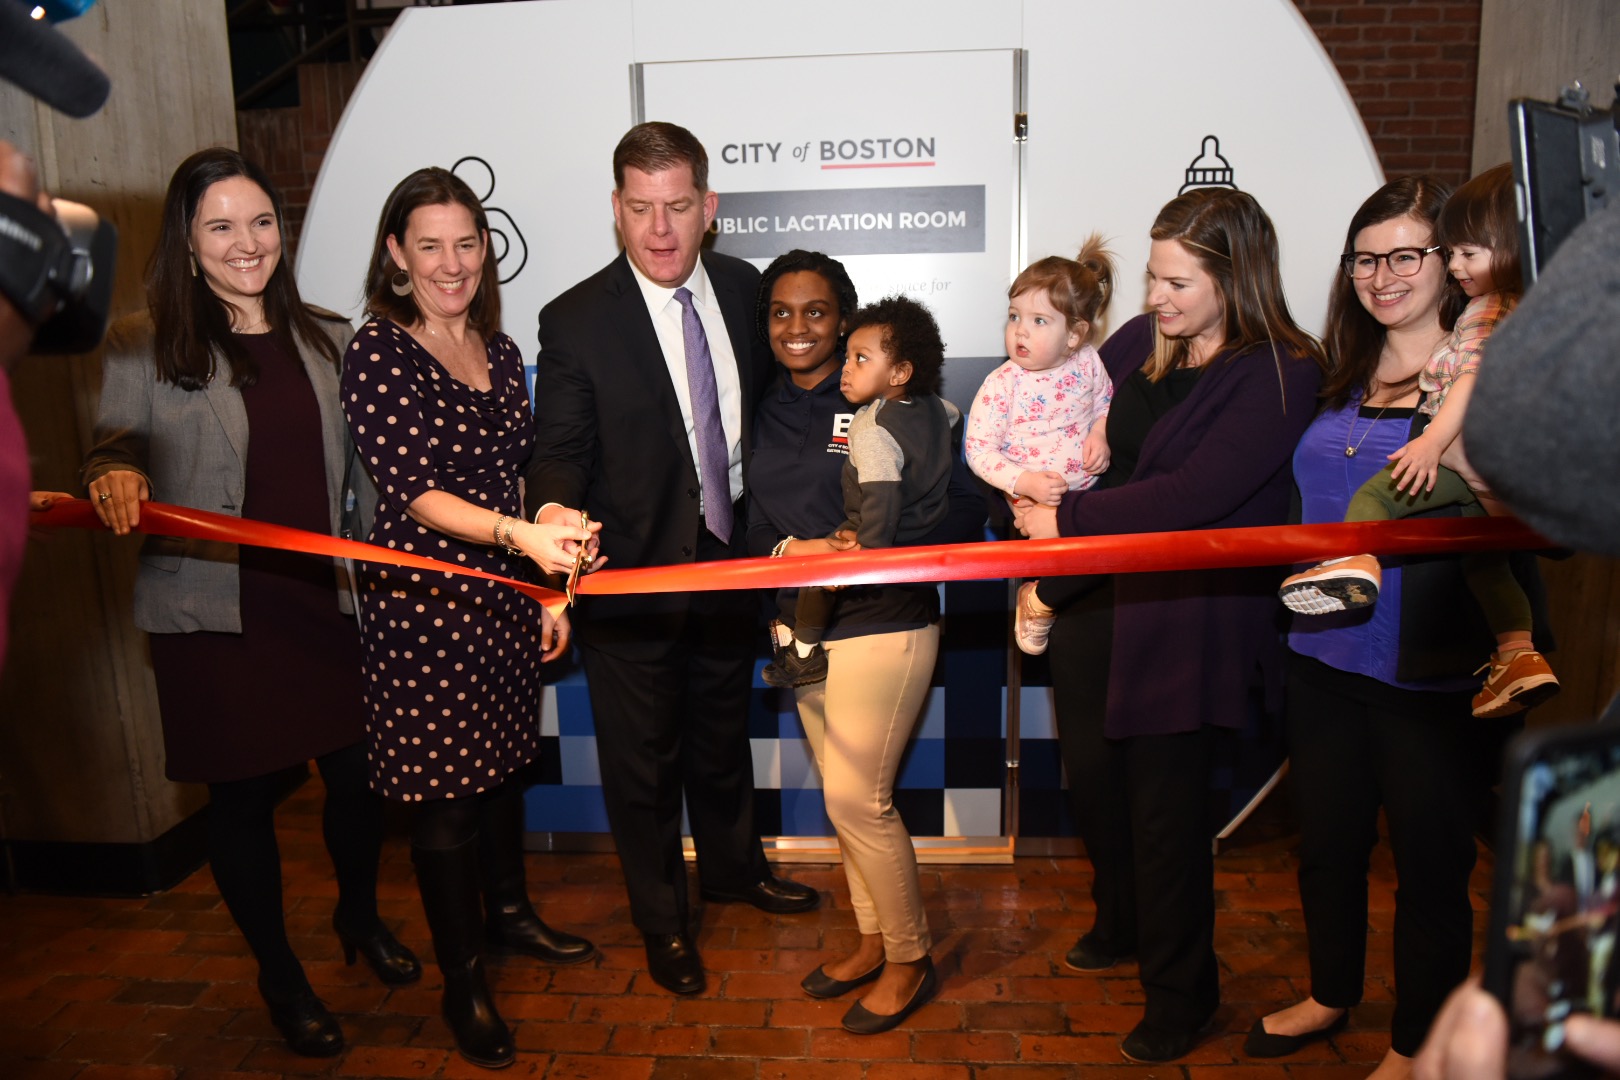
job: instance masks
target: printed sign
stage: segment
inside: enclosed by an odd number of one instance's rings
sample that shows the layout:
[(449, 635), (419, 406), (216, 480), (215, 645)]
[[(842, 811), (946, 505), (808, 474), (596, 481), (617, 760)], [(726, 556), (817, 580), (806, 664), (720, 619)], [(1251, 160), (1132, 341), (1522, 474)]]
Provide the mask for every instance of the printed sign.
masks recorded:
[[(1006, 288), (1017, 271), (1018, 145), (1013, 138), (1015, 52), (1007, 49), (962, 52), (842, 55), (643, 64), (640, 111), (643, 119), (678, 119), (704, 142), (711, 155), (710, 185), (721, 196), (714, 229), (716, 249), (761, 265), (794, 247), (822, 251), (844, 261), (863, 301), (902, 291), (926, 302), (938, 319), (949, 357), (1002, 356)], [(737, 94), (737, 86), (815, 86), (816, 94)]]

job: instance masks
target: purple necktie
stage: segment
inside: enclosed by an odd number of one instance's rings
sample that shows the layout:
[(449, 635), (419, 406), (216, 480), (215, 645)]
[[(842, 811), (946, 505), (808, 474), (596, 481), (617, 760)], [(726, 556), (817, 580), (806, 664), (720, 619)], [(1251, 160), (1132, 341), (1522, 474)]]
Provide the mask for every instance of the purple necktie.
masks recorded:
[(729, 542), (734, 520), (729, 481), (729, 450), (720, 415), (717, 384), (708, 340), (687, 288), (681, 287), (673, 293), (682, 308), (682, 325), (689, 392), (696, 443), (705, 524), (711, 533), (724, 542)]

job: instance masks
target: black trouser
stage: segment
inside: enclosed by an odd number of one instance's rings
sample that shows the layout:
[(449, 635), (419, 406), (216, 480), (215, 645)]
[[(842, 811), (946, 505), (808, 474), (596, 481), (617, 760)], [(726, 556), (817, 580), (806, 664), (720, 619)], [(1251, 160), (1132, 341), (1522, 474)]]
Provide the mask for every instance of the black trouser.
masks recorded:
[(1145, 1021), (1164, 1027), (1190, 1031), (1202, 1025), (1218, 1005), (1218, 972), (1213, 947), (1213, 865), (1208, 795), (1215, 745), (1224, 734), (1213, 729), (1173, 735), (1110, 739), (1104, 736), (1113, 625), (1112, 582), (1084, 592), (1054, 580), (1055, 592), (1068, 592), (1053, 628), (1049, 650), (1059, 736), (1072, 804), (1094, 871), (1092, 895), (1098, 911), (1094, 929), (1106, 951), (1137, 954), (1146, 1000)]
[[(307, 988), (307, 980), (287, 938), (284, 919), (281, 868), (273, 818), (277, 798), (284, 792), (289, 769), (262, 776), (209, 784), (210, 799), (208, 849), (210, 865), (223, 900), (258, 961), (265, 986), (281, 996)], [(384, 825), (382, 800), (369, 790), (365, 745), (356, 743), (316, 759), (326, 790), (322, 819), (323, 837), (334, 866), (339, 894), (334, 921), (360, 934), (369, 930), (376, 921), (376, 879)]]
[(1194, 1031), (1206, 1022), (1219, 1004), (1218, 967), (1213, 945), (1214, 927), (1213, 853), (1209, 791), (1217, 742), (1232, 733), (1206, 726), (1190, 733), (1138, 736), (1121, 740), (1126, 764), (1125, 773), (1137, 897), (1137, 957), (1146, 1001), (1145, 1022), (1181, 1031)]
[(1103, 736), (1112, 641), (1113, 587), (1111, 581), (1061, 607), (1051, 632), (1048, 652), (1055, 705), (1055, 717), (1071, 806), (1093, 870), (1092, 897), (1096, 907), (1095, 932), (1104, 950), (1120, 955), (1135, 953), (1137, 944), (1135, 884), (1123, 754), (1118, 743)]
[(1309, 942), (1312, 996), (1323, 1005), (1346, 1009), (1362, 1000), (1368, 928), (1367, 881), (1370, 854), (1378, 839), (1377, 815), (1384, 808), (1398, 882), (1394, 928), (1394, 967), (1397, 997), (1390, 1035), (1393, 1050), (1414, 1056), (1447, 994), (1468, 976), (1472, 953), (1473, 916), (1468, 881), (1476, 860), (1475, 827), (1494, 776), (1503, 727), (1470, 717), (1470, 692), (1432, 693), (1400, 690), (1367, 677), (1339, 672), (1304, 657), (1292, 656), (1288, 688), (1287, 728), (1292, 780), (1301, 826), (1299, 885)]
[[(659, 660), (628, 660), (585, 645), (581, 649), (589, 687), (606, 811), (626, 882), (634, 925), (646, 934), (685, 933), (688, 929), (688, 896), (681, 835), (683, 794), (703, 885), (720, 890), (742, 889), (770, 874), (754, 820), (754, 783), (747, 719), (756, 637), (757, 601), (751, 593), (714, 591), (693, 593), (682, 634)], [(702, 561), (727, 558), (730, 550), (700, 527), (696, 555)]]

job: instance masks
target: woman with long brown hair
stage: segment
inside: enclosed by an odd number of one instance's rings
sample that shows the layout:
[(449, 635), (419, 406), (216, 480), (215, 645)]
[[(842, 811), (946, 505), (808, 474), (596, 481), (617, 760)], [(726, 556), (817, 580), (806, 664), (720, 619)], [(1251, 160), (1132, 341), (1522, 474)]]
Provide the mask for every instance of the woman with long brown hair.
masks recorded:
[[(304, 1056), (331, 1056), (343, 1049), (342, 1030), (314, 993), (287, 939), (273, 811), (295, 770), (314, 758), (326, 787), (322, 831), (336, 871), (339, 897), (331, 922), (350, 964), (359, 954), (391, 985), (416, 980), (421, 966), (377, 918), (376, 877), (383, 832), (383, 803), (367, 790), (359, 640), (345, 571), (331, 561), (267, 549), (151, 536), (142, 547), (134, 595), (134, 624), (148, 633), (170, 780), (208, 783), (210, 797), (208, 856), (219, 892), (259, 963), (258, 988), (289, 1047)], [(231, 149), (198, 151), (178, 166), (165, 196), (161, 231), (147, 271), (148, 311), (118, 322), (109, 336), (94, 446), (82, 471), (99, 518), (121, 536), (139, 524), (141, 503), (150, 499), (325, 533), (351, 529), (371, 496), (351, 449), (338, 400), (339, 362), (352, 327), (338, 316), (303, 304), (283, 251), (281, 198), (261, 168)]]
[[(1472, 673), (1493, 641), (1466, 589), (1460, 559), (1393, 560), (1384, 572), (1379, 602), (1367, 609), (1295, 618), (1288, 638), (1287, 731), (1295, 800), (1300, 816), (1299, 885), (1309, 944), (1310, 992), (1306, 999), (1256, 1020), (1244, 1048), (1251, 1057), (1285, 1057), (1340, 1030), (1363, 995), (1367, 938), (1367, 873), (1383, 809), (1398, 881), (1394, 929), (1395, 1001), (1389, 1050), (1374, 1075), (1391, 1080), (1411, 1074), (1412, 1062), (1447, 994), (1468, 975), (1474, 939), (1469, 879), (1476, 857), (1474, 829), (1494, 776), (1504, 725), (1471, 716)], [(1412, 438), (1420, 399), (1419, 376), (1455, 325), (1467, 299), (1448, 275), (1437, 228), (1451, 189), (1431, 177), (1392, 180), (1370, 196), (1351, 218), (1330, 297), (1326, 346), (1333, 368), (1324, 386), (1321, 411), (1301, 440), (1292, 463), (1305, 523), (1340, 521), (1358, 488)]]
[[(1083, 596), (1059, 610), (1049, 641), (1060, 743), (1080, 829), (1094, 867), (1095, 925), (1065, 957), (1076, 970), (1104, 970), (1133, 953), (1139, 962), (1146, 1014), (1120, 1045), (1127, 1059), (1144, 1062), (1174, 1061), (1189, 1052), (1219, 1003), (1208, 792), (1219, 741), (1245, 726), (1282, 679), (1272, 569), (1140, 573), (1092, 581)], [(1225, 189), (1195, 189), (1167, 203), (1153, 225), (1148, 271), (1150, 312), (1126, 323), (1099, 349), (1116, 387), (1106, 431), (1113, 462), (1096, 489), (1065, 495), (1058, 507), (1036, 505), (1014, 509), (1022, 531), (1032, 537), (1080, 536), (1283, 524), (1291, 496), (1286, 462), (1313, 413), (1322, 370), (1319, 349), (1293, 322), (1281, 287), (1276, 240), (1269, 218), (1249, 194)], [(1037, 589), (1074, 589), (1072, 581), (1049, 577)]]

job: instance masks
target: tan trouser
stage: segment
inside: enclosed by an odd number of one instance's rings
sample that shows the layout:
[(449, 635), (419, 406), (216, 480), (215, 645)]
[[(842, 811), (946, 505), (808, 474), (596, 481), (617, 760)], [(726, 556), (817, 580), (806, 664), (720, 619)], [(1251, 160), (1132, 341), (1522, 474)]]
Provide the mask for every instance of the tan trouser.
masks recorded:
[(931, 943), (912, 842), (891, 800), (901, 758), (927, 696), (938, 648), (938, 624), (921, 629), (824, 642), (829, 664), (828, 680), (796, 690), (799, 713), (821, 773), (828, 815), (837, 833), (858, 927), (863, 934), (883, 934), (886, 959), (902, 964), (927, 956)]

